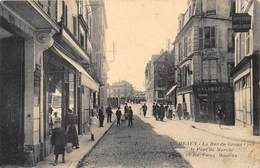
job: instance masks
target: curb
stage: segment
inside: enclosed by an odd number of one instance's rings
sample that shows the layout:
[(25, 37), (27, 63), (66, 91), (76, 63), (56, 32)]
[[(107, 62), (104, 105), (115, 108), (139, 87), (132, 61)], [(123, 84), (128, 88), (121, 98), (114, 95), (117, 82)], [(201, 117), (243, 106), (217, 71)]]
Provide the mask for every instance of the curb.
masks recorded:
[(76, 166), (74, 167), (79, 168), (81, 165), (82, 167), (82, 160), (87, 157), (88, 157), (88, 156), (98, 144), (101, 140), (107, 133), (112, 127), (114, 125), (115, 121), (115, 119), (114, 119), (111, 124), (108, 128), (101, 136), (97, 141), (96, 139), (96, 141), (90, 149), (91, 150), (87, 151), (87, 153), (80, 158)]

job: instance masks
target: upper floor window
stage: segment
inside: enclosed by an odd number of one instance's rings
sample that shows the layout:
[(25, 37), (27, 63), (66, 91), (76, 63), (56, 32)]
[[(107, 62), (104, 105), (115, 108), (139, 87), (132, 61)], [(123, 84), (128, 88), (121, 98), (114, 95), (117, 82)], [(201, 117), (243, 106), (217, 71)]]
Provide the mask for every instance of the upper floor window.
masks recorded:
[(177, 45), (179, 45), (178, 48), (178, 58), (180, 62), (183, 56), (183, 54), (182, 43), (181, 42)]
[(77, 21), (77, 17), (75, 16), (71, 17), (73, 18), (73, 35), (76, 36), (77, 36), (78, 28), (77, 24), (78, 26)]
[(184, 57), (187, 57), (188, 49), (188, 44), (187, 37), (184, 37)]
[(80, 33), (80, 39), (79, 40), (80, 46), (84, 48), (84, 35)]
[(216, 15), (216, 0), (207, 0), (207, 9), (206, 14), (209, 15)]
[(231, 2), (230, 12), (230, 16), (233, 16), (236, 12), (236, 0), (231, 0), (230, 4)]
[(246, 32), (245, 35), (245, 51), (246, 55), (249, 55), (250, 53), (250, 32)]
[(203, 73), (203, 82), (217, 82), (217, 60), (213, 59), (209, 59), (211, 60), (204, 60), (203, 63), (203, 67), (202, 65), (203, 71), (202, 69)]
[(235, 39), (235, 35), (232, 29), (230, 28), (229, 27), (228, 31), (227, 35), (228, 33), (227, 39), (228, 37), (228, 52), (232, 52), (233, 54), (234, 50), (235, 46), (234, 48)]
[(66, 4), (63, 0), (62, 3), (62, 10), (63, 24), (65, 26), (67, 26), (67, 17), (68, 9)]
[(192, 42), (191, 33), (189, 33), (188, 40), (188, 52), (189, 54), (192, 50)]
[(199, 47), (200, 49), (207, 48), (216, 48), (216, 38), (215, 27), (204, 27), (204, 30), (203, 28), (199, 28)]

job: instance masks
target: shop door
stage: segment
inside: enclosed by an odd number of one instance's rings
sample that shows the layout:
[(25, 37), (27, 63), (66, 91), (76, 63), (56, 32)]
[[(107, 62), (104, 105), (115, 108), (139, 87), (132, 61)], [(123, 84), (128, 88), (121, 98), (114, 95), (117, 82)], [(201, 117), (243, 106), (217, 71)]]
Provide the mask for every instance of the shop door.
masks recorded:
[(2, 39), (0, 41), (0, 107), (1, 111), (0, 116), (0, 122), (1, 126), (0, 133), (1, 142), (0, 147), (0, 153), (3, 155), (0, 157), (2, 164), (14, 163), (18, 163), (21, 157), (20, 157), (23, 150), (23, 136), (24, 132), (23, 127), (23, 110), (24, 72), (24, 40), (18, 37), (13, 36), (8, 38)]

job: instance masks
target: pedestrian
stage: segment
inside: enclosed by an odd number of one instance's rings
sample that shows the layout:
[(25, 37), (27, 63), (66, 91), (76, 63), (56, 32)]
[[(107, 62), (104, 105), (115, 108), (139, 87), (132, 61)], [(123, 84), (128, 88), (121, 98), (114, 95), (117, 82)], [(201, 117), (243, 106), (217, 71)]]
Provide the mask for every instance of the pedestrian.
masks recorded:
[(160, 121), (164, 121), (163, 120), (165, 116), (165, 108), (163, 104), (160, 104), (159, 111), (159, 117)]
[(117, 122), (117, 126), (120, 126), (122, 113), (121, 112), (120, 108), (119, 106), (116, 112)]
[(78, 137), (77, 130), (75, 126), (77, 123), (77, 117), (70, 108), (68, 111), (68, 124), (66, 134), (67, 132), (67, 141), (68, 143), (72, 143), (72, 148), (74, 148), (78, 149), (79, 147), (79, 142)]
[(112, 121), (112, 112), (113, 114), (112, 109), (109, 105), (106, 110), (107, 116), (107, 123), (111, 123)]
[(128, 120), (128, 114), (129, 108), (127, 103), (125, 103), (124, 112), (124, 116), (125, 120)]
[(159, 120), (159, 106), (156, 102), (155, 109), (155, 116), (156, 120)]
[(179, 103), (177, 106), (177, 113), (179, 120), (181, 120), (182, 114), (182, 105)]
[(146, 117), (147, 110), (147, 106), (145, 102), (143, 106), (142, 106), (144, 117)]
[(130, 127), (131, 126), (132, 127), (133, 123), (132, 125), (133, 115), (133, 111), (131, 107), (132, 106), (129, 106), (128, 115), (128, 126)]
[(224, 112), (221, 105), (218, 105), (217, 110), (217, 119), (219, 124), (219, 128), (221, 128), (221, 125), (223, 121), (225, 116), (224, 113)]
[(99, 127), (103, 127), (104, 121), (104, 116), (102, 108), (103, 109), (103, 107), (99, 109), (98, 115), (99, 121)]
[(55, 167), (58, 163), (58, 157), (61, 153), (62, 157), (62, 162), (65, 163), (65, 154), (66, 138), (66, 134), (64, 129), (62, 127), (61, 129), (61, 124), (59, 120), (56, 124), (56, 126), (53, 130), (53, 133), (51, 139), (51, 143), (54, 147), (55, 161), (54, 165)]

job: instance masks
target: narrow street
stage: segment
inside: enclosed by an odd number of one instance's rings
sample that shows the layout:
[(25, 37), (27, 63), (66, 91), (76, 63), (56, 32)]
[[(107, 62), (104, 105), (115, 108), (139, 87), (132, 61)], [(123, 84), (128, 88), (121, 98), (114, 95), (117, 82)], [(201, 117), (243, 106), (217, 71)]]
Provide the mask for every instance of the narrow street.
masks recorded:
[[(248, 143), (244, 144), (242, 141), (229, 139), (214, 135), (193, 128), (189, 125), (182, 121), (174, 120), (166, 120), (163, 122), (157, 121), (152, 117), (142, 117), (138, 106), (134, 105), (135, 116), (134, 117), (133, 127), (131, 128), (127, 127), (127, 122), (123, 122), (121, 126), (117, 127), (115, 124), (88, 156), (82, 161), (81, 167), (91, 167), (89, 168), (104, 167), (118, 168), (125, 167), (141, 167), (158, 168), (162, 167), (181, 168), (185, 168), (196, 167), (201, 168), (209, 166), (215, 168), (226, 167), (230, 166), (240, 168), (251, 167), (253, 168), (252, 161), (248, 161), (249, 151), (253, 146), (252, 144)], [(220, 149), (219, 147), (221, 143), (225, 144), (226, 146)], [(226, 151), (219, 151), (223, 149)]]

